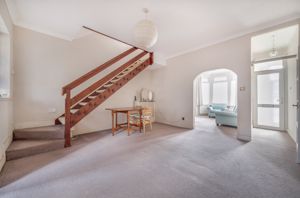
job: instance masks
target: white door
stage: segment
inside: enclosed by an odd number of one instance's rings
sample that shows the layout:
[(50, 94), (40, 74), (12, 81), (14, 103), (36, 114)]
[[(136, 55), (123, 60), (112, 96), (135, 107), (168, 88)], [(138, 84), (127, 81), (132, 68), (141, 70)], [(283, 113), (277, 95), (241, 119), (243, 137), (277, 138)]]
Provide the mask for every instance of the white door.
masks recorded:
[(283, 70), (281, 69), (277, 70), (271, 70), (255, 72), (255, 89), (256, 89), (254, 114), (254, 127), (259, 128), (269, 129), (276, 130), (284, 130), (284, 91)]
[[(297, 59), (297, 63), (296, 74), (297, 72), (296, 81), (296, 88), (297, 100), (295, 104), (292, 104), (292, 106), (298, 110), (296, 110), (297, 112), (296, 117), (297, 122), (296, 126), (297, 134), (297, 163), (300, 163), (300, 131), (299, 122), (300, 124), (300, 84), (299, 86), (300, 80), (299, 82), (300, 74), (300, 64), (299, 59)], [(300, 50), (299, 51), (300, 53)]]
[(287, 95), (288, 93), (287, 99), (288, 97), (288, 104), (287, 102), (288, 110), (288, 123), (287, 128), (288, 132), (292, 138), (296, 143), (297, 141), (297, 124), (298, 126), (297, 119), (297, 63), (296, 59), (291, 59), (287, 60), (287, 78), (288, 76), (287, 81), (288, 85), (287, 86), (288, 90)]

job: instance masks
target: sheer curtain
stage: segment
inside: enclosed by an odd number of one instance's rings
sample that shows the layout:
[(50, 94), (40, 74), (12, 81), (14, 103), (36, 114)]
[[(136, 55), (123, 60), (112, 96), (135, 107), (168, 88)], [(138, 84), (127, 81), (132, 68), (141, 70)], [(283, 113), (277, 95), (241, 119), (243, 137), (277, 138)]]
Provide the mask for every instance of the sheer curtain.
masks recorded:
[(202, 96), (201, 81), (201, 77), (198, 77), (195, 81), (195, 89), (196, 101), (196, 105), (195, 103), (196, 107), (195, 107), (196, 109), (196, 115), (199, 116), (200, 114), (200, 109), (202, 102)]

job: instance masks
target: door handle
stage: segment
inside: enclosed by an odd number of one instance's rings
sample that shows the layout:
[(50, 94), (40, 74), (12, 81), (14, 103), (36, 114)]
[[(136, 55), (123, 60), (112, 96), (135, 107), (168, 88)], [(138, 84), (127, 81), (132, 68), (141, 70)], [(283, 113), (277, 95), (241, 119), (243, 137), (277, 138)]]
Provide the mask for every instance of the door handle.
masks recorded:
[(291, 106), (299, 108), (299, 104), (294, 104)]

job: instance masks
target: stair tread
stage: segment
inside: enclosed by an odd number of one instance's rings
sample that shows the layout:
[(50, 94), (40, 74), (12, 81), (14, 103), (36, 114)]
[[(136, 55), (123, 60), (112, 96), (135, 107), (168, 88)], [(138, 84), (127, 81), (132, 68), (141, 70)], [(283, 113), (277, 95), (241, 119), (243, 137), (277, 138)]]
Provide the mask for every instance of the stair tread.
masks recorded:
[(49, 144), (58, 143), (62, 143), (62, 145), (64, 144), (64, 140), (63, 139), (60, 139), (56, 140), (14, 140), (9, 147), (8, 146), (7, 152), (11, 152), (15, 151), (20, 150), (31, 148), (42, 146), (48, 146)]
[(57, 119), (63, 124), (65, 124), (65, 116), (62, 116)]
[(60, 149), (64, 148), (64, 139), (60, 139), (58, 140), (16, 140), (11, 143), (6, 152), (6, 157), (7, 161), (17, 159), (30, 156), (35, 155)]
[(48, 126), (36, 127), (29, 128), (19, 129), (15, 129), (14, 132), (15, 134), (15, 132), (20, 133), (37, 132), (56, 132), (58, 130), (64, 130), (64, 125), (52, 125)]
[(95, 91), (98, 93), (102, 93), (106, 90), (99, 90)]

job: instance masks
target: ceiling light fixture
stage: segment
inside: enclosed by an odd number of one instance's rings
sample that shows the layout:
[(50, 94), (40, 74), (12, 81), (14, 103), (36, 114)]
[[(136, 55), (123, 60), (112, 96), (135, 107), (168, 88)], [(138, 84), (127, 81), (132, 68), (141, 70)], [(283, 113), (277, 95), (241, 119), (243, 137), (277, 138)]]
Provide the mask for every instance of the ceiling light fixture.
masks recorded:
[(146, 8), (144, 8), (143, 11), (145, 14), (145, 19), (138, 22), (135, 27), (134, 30), (134, 37), (136, 44), (144, 48), (148, 49), (154, 46), (158, 39), (158, 32), (156, 27), (153, 22), (149, 20), (147, 14), (148, 16), (149, 10)]
[(275, 35), (272, 35), (272, 51), (269, 53), (270, 57), (276, 57), (278, 55), (278, 51), (276, 50), (275, 41)]

